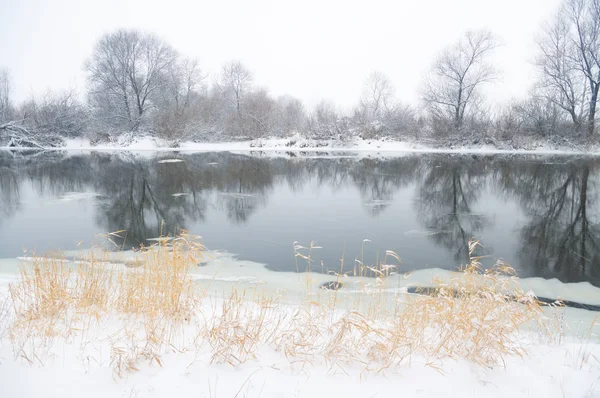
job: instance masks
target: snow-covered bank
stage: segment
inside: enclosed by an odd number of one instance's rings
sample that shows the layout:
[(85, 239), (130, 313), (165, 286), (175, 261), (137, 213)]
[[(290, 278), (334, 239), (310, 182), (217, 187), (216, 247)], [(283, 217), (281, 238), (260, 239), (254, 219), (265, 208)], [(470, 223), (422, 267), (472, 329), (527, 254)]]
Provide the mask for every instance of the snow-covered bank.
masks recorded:
[[(190, 269), (190, 276), (202, 290), (215, 297), (230, 293), (237, 289), (253, 291), (271, 295), (276, 294), (288, 305), (297, 305), (305, 302), (308, 293), (314, 302), (327, 303), (334, 297), (340, 304), (368, 300), (374, 295), (386, 295), (392, 304), (395, 297), (406, 295), (408, 287), (428, 287), (438, 283), (449, 284), (461, 276), (460, 272), (434, 268), (430, 268), (414, 271), (408, 274), (394, 273), (384, 279), (356, 276), (337, 276), (314, 272), (276, 272), (268, 269), (265, 264), (239, 259), (237, 255), (224, 251), (216, 251), (210, 250), (200, 264)], [(534, 296), (569, 301), (600, 307), (600, 289), (588, 282), (564, 283), (557, 279), (546, 279), (538, 277), (518, 278), (519, 287)], [(80, 265), (90, 265), (89, 256), (95, 258), (94, 264), (108, 270), (119, 272), (136, 271), (131, 266), (136, 264), (139, 253), (132, 251), (106, 252), (97, 249), (92, 251), (85, 249), (62, 252), (62, 263), (73, 269)], [(550, 307), (541, 307), (548, 317), (552, 317), (558, 310), (565, 327), (563, 332), (566, 336), (579, 337), (590, 331), (600, 336), (600, 322), (595, 322), (600, 313), (576, 308), (563, 307), (558, 309)], [(0, 280), (15, 281), (21, 266), (27, 267), (44, 257), (24, 257), (0, 259)], [(330, 282), (342, 283), (343, 287), (335, 291), (320, 289), (321, 285)]]
[[(548, 308), (541, 315), (536, 308), (504, 301), (491, 290), (486, 291), (493, 296), (466, 296), (461, 300), (411, 297), (401, 290), (407, 284), (430, 284), (432, 275), (445, 282), (460, 278), (462, 274), (438, 270), (415, 272), (406, 278), (396, 275), (381, 279), (357, 277), (342, 278), (348, 290), (330, 291), (318, 289), (319, 284), (336, 276), (310, 273), (278, 273), (266, 270), (262, 264), (236, 260), (235, 256), (221, 252), (204, 252), (199, 260), (196, 252), (163, 245), (144, 254), (129, 252), (76, 251), (65, 253), (66, 261), (31, 257), (0, 261), (0, 368), (3, 397), (43, 397), (47, 396), (136, 397), (256, 397), (387, 396), (430, 397), (456, 395), (471, 397), (596, 397), (600, 392), (600, 343), (594, 319), (586, 318), (588, 311)], [(593, 299), (598, 289), (584, 284), (560, 287), (551, 281), (545, 289), (560, 289), (572, 299)], [(545, 281), (536, 278), (520, 284), (542, 290)], [(571, 316), (582, 324), (577, 333), (568, 333)], [(540, 327), (518, 329), (514, 323), (532, 322)], [(16, 263), (31, 271), (17, 276)]]
[(600, 395), (599, 368), (595, 358), (600, 357), (600, 349), (597, 343), (569, 341), (555, 346), (532, 345), (524, 358), (514, 357), (508, 358), (503, 368), (484, 369), (462, 360), (449, 360), (439, 369), (427, 364), (428, 358), (414, 358), (411, 365), (396, 371), (389, 371), (378, 374), (364, 372), (358, 365), (341, 363), (321, 364), (299, 363), (291, 364), (284, 354), (268, 348), (261, 349), (256, 359), (237, 366), (210, 364), (210, 354), (197, 355), (192, 352), (171, 352), (163, 357), (162, 366), (145, 364), (123, 379), (115, 379), (110, 364), (110, 347), (93, 341), (82, 352), (77, 344), (57, 344), (55, 348), (56, 356), (46, 361), (43, 366), (26, 364), (13, 359), (13, 354), (6, 345), (0, 350), (0, 370), (3, 382), (2, 397), (9, 398), (61, 396), (109, 398), (107, 397), (248, 397), (340, 397), (353, 398), (398, 396), (403, 397), (525, 397), (556, 398), (571, 397), (592, 398)]
[[(344, 286), (334, 293), (339, 296), (347, 296), (385, 292), (392, 294), (406, 292), (407, 287), (418, 286), (429, 287), (434, 280), (440, 283), (449, 283), (461, 275), (459, 271), (452, 271), (436, 268), (430, 268), (414, 271), (408, 274), (394, 273), (381, 280), (371, 277), (330, 275), (316, 272), (277, 272), (268, 269), (265, 264), (239, 259), (238, 255), (224, 251), (208, 250), (203, 262), (190, 270), (190, 276), (203, 286), (214, 288), (214, 293), (226, 291), (232, 286), (251, 287), (258, 284), (262, 291), (270, 293), (278, 292), (289, 302), (295, 302), (298, 297), (304, 298), (307, 289), (322, 295), (327, 299), (332, 292), (318, 289), (324, 282), (339, 281)], [(600, 289), (588, 282), (564, 283), (557, 279), (546, 279), (539, 277), (518, 278), (520, 288), (537, 296), (577, 302), (593, 305), (600, 305)], [(84, 249), (62, 252), (62, 260), (65, 265), (75, 267), (81, 264), (89, 264), (90, 255), (95, 258), (94, 263), (98, 266), (118, 270), (127, 270), (130, 265), (135, 263), (139, 253), (132, 251), (104, 252), (98, 249), (92, 250)], [(18, 274), (19, 268), (44, 259), (44, 257), (23, 257), (0, 259), (0, 276), (13, 280)], [(562, 310), (581, 315), (584, 311), (566, 308)], [(591, 311), (589, 321), (598, 314)]]
[[(67, 139), (63, 147), (48, 147), (47, 150), (90, 151), (182, 151), (189, 152), (230, 151), (238, 152), (257, 151), (325, 152), (349, 152), (396, 153), (410, 152), (417, 153), (471, 153), (494, 154), (549, 154), (600, 155), (600, 146), (578, 147), (559, 147), (548, 144), (532, 144), (522, 148), (507, 148), (486, 144), (443, 147), (430, 145), (416, 141), (398, 141), (391, 139), (366, 139), (356, 138), (342, 141), (336, 140), (317, 140), (305, 138), (297, 135), (289, 138), (265, 138), (246, 141), (216, 142), (212, 143), (198, 142), (180, 142), (175, 145), (162, 139), (147, 136), (101, 144), (93, 144), (87, 139)], [(10, 147), (1, 149), (32, 149)]]
[[(527, 350), (523, 357), (511, 355), (505, 357), (503, 365), (489, 368), (481, 367), (463, 359), (449, 359), (438, 361), (423, 355), (415, 355), (404, 365), (376, 371), (366, 371), (363, 364), (340, 360), (324, 361), (317, 357), (289, 358), (286, 353), (267, 345), (258, 346), (247, 361), (240, 364), (214, 363), (214, 354), (206, 342), (182, 351), (177, 343), (162, 355), (159, 362), (145, 361), (135, 364), (135, 369), (120, 376), (115, 374), (116, 361), (126, 361), (131, 344), (139, 344), (133, 339), (128, 342), (126, 337), (118, 337), (121, 332), (116, 322), (90, 322), (91, 328), (83, 332), (75, 331), (69, 339), (42, 339), (37, 342), (38, 351), (32, 363), (28, 363), (4, 335), (0, 348), (0, 372), (2, 380), (2, 397), (9, 398), (60, 396), (113, 397), (205, 397), (324, 397), (339, 396), (358, 398), (377, 396), (430, 397), (458, 396), (463, 397), (597, 397), (600, 392), (600, 345), (597, 338), (580, 339), (570, 338), (550, 344), (540, 342), (540, 337), (532, 333), (522, 333), (519, 342)], [(203, 307), (203, 316), (207, 319), (225, 303), (221, 298), (210, 298)], [(176, 340), (197, 338), (194, 326), (182, 328)], [(326, 329), (330, 326), (310, 324), (310, 328)], [(294, 311), (293, 307), (280, 307), (279, 311)], [(5, 294), (6, 285), (2, 281), (1, 292)], [(314, 341), (315, 347), (322, 343)]]

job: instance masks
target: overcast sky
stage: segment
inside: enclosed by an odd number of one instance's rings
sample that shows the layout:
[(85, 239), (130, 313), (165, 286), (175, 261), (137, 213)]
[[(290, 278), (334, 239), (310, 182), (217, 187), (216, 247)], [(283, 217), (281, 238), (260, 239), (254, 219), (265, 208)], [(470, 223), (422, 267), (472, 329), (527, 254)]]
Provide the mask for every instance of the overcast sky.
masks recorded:
[(468, 29), (487, 28), (498, 36), (504, 45), (494, 55), (494, 62), (503, 72), (503, 79), (487, 91), (498, 102), (525, 95), (535, 76), (531, 63), (535, 53), (535, 40), (543, 23), (554, 15), (560, 0), (380, 0), (360, 1), (338, 0), (229, 0), (207, 1), (158, 0), (0, 0), (0, 67), (8, 68), (13, 78), (16, 101), (54, 89), (85, 88), (83, 65), (97, 39), (104, 33), (120, 28), (137, 28), (158, 34), (185, 55), (198, 58), (204, 70), (214, 76), (226, 60), (241, 60), (254, 73), (256, 82), (275, 95), (291, 94), (311, 105), (322, 99), (332, 100), (344, 108), (357, 102), (365, 77), (375, 69), (388, 75), (395, 85), (397, 97), (406, 102), (418, 102), (418, 88), (438, 52), (455, 41)]

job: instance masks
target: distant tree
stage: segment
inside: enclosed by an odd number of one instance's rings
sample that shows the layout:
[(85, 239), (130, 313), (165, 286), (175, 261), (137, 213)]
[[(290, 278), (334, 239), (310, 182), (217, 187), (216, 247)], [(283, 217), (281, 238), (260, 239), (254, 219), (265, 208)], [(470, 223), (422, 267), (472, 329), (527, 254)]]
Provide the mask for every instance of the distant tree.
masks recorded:
[(248, 94), (251, 92), (253, 84), (253, 77), (251, 72), (239, 61), (233, 61), (224, 65), (218, 82), (217, 84), (223, 95), (235, 108), (240, 118), (242, 114), (242, 104)]
[(478, 106), (481, 100), (479, 89), (484, 84), (493, 81), (497, 76), (497, 72), (486, 60), (487, 56), (498, 46), (494, 37), (489, 31), (469, 31), (457, 44), (445, 50), (434, 63), (433, 70), (433, 77), (427, 81), (423, 90), (423, 99), (427, 106), (432, 117), (437, 119), (450, 120), (457, 131), (463, 126), (466, 116)]
[(161, 78), (178, 59), (178, 54), (169, 44), (150, 34), (146, 34), (133, 30), (121, 30), (104, 35), (97, 43), (90, 58), (86, 64), (90, 86), (89, 92), (92, 105), (102, 119), (110, 124), (137, 130), (148, 112), (153, 106), (152, 97), (164, 82)]
[(242, 130), (251, 137), (256, 138), (272, 134), (276, 117), (276, 102), (269, 96), (267, 91), (263, 89), (259, 89), (248, 95), (245, 100), (245, 107), (242, 119)]
[(305, 129), (306, 119), (306, 112), (303, 103), (298, 99), (287, 96), (282, 96), (277, 98), (276, 103), (276, 112), (275, 128), (280, 136), (284, 136), (294, 132), (296, 133), (301, 132)]
[(307, 132), (310, 137), (316, 139), (335, 139), (342, 140), (348, 138), (349, 128), (347, 118), (341, 116), (339, 112), (335, 108), (334, 104), (328, 101), (322, 100), (316, 106), (307, 120)]
[(565, 18), (558, 18), (552, 23), (547, 25), (544, 30), (543, 35), (538, 44), (540, 53), (536, 62), (542, 76), (538, 89), (540, 96), (554, 104), (568, 114), (576, 132), (580, 132), (583, 124), (583, 116), (586, 100), (586, 80), (576, 60), (575, 51), (571, 37), (571, 29), (568, 22)]
[(501, 110), (496, 118), (496, 126), (499, 138), (505, 141), (509, 141), (520, 135), (526, 135), (542, 137), (548, 137), (563, 129), (568, 129), (569, 120), (566, 119), (566, 115), (556, 103), (545, 95), (543, 96), (533, 94), (525, 100), (512, 103)]
[(201, 97), (206, 90), (202, 83), (206, 76), (202, 74), (198, 62), (192, 59), (182, 58), (172, 64), (161, 73), (159, 88), (154, 96), (155, 107), (153, 123), (157, 134), (164, 138), (175, 140), (182, 138), (196, 123), (199, 118), (197, 112)]
[[(250, 99), (254, 93), (253, 80), (252, 74), (240, 61), (232, 61), (223, 66), (221, 73), (216, 82), (216, 86), (225, 103), (225, 109), (222, 110), (223, 116), (223, 129), (231, 136), (242, 136), (246, 137), (249, 135), (255, 136), (257, 127), (254, 110), (250, 112), (249, 105)], [(251, 107), (256, 108), (255, 104)]]
[(577, 64), (587, 81), (588, 90), (587, 97), (588, 101), (587, 120), (587, 131), (591, 136), (595, 131), (595, 125), (596, 111), (600, 88), (600, 0), (567, 0), (558, 17), (566, 20), (570, 25), (569, 34), (572, 49), (569, 53), (569, 57)]
[(206, 76), (201, 73), (198, 61), (193, 59), (183, 58), (169, 65), (162, 74), (161, 79), (161, 93), (164, 101), (169, 102), (171, 106), (175, 108), (178, 113), (190, 107), (194, 96), (198, 91), (202, 89), (201, 85)]
[(0, 123), (4, 122), (8, 122), (13, 116), (13, 108), (11, 96), (12, 92), (11, 78), (7, 69), (0, 69)]
[(375, 120), (379, 119), (394, 106), (393, 102), (394, 92), (394, 88), (391, 82), (387, 76), (381, 72), (375, 71), (368, 76), (363, 86), (363, 90), (360, 102), (360, 107), (365, 118), (369, 120)]
[(76, 92), (73, 90), (62, 92), (48, 92), (39, 98), (32, 98), (21, 104), (16, 111), (18, 118), (23, 126), (32, 133), (37, 134), (49, 135), (49, 134), (73, 138), (81, 135), (87, 126), (87, 109), (80, 101)]
[(363, 89), (358, 107), (355, 109), (353, 121), (357, 126), (362, 138), (374, 138), (384, 136), (396, 136), (407, 133), (412, 130), (416, 130), (416, 115), (412, 108), (408, 106), (400, 104), (394, 97), (394, 86), (385, 74), (376, 71), (371, 73), (364, 82)]
[(542, 75), (540, 87), (541, 94), (569, 115), (575, 132), (586, 131), (590, 136), (595, 132), (596, 111), (600, 87), (600, 0), (565, 0), (561, 9), (552, 22), (547, 25), (539, 42), (540, 54), (536, 63)]

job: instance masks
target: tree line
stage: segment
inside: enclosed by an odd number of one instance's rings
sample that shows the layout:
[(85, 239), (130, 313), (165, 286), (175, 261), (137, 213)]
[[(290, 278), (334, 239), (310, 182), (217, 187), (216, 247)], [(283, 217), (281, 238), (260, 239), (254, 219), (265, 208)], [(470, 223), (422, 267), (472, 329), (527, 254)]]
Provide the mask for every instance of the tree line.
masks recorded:
[(30, 141), (41, 138), (52, 143), (52, 137), (74, 137), (89, 133), (94, 141), (110, 141), (145, 134), (161, 137), (174, 144), (183, 140), (200, 141), (238, 140), (266, 137), (286, 137), (298, 133), (308, 138), (345, 140), (357, 137), (421, 140), (442, 145), (449, 143), (502, 143), (513, 146), (522, 146), (532, 138), (561, 143), (585, 143), (594, 140), (598, 130), (596, 113), (600, 86), (600, 0), (565, 0), (552, 20), (545, 24), (537, 41), (538, 51), (535, 62), (539, 77), (526, 99), (490, 109), (481, 88), (495, 82), (501, 73), (489, 59), (500, 42), (489, 30), (470, 31), (439, 54), (420, 90), (421, 106), (403, 104), (395, 98), (393, 83), (382, 72), (373, 72), (365, 80), (361, 97), (351, 112), (340, 112), (332, 102), (323, 101), (308, 110), (299, 99), (288, 96), (274, 97), (255, 83), (252, 72), (238, 60), (225, 63), (217, 76), (208, 77), (196, 60), (185, 57), (169, 44), (155, 35), (134, 30), (122, 30), (105, 34), (95, 45), (85, 64), (87, 79), (86, 101), (81, 101), (76, 92), (52, 93), (17, 104), (12, 101), (11, 79), (7, 70), (0, 71), (0, 137)]

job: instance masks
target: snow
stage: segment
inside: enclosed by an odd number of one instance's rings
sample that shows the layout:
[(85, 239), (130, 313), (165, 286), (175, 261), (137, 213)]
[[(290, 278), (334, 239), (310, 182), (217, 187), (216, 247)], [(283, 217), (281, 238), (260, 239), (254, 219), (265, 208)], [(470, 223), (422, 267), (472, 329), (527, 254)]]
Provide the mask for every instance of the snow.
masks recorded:
[(449, 396), (472, 397), (595, 397), (600, 392), (597, 369), (587, 365), (580, 369), (577, 365), (578, 349), (598, 355), (597, 346), (587, 347), (577, 342), (558, 347), (534, 347), (525, 359), (514, 358), (508, 361), (505, 369), (483, 370), (461, 361), (447, 362), (443, 374), (417, 361), (399, 372), (379, 375), (365, 374), (352, 365), (310, 366), (303, 369), (293, 368), (281, 354), (265, 349), (260, 354), (260, 359), (234, 368), (220, 365), (206, 365), (210, 358), (197, 358), (189, 354), (170, 354), (164, 357), (163, 368), (146, 366), (124, 379), (115, 381), (110, 370), (105, 364), (89, 363), (87, 371), (78, 361), (62, 360), (78, 353), (69, 351), (68, 345), (50, 365), (41, 367), (3, 363), (3, 397), (47, 397), (51, 390), (52, 396), (119, 397), (303, 397), (445, 397)]
[[(325, 397), (340, 396), (350, 398), (402, 396), (400, 397), (444, 397), (448, 396), (473, 397), (596, 397), (600, 392), (600, 344), (596, 341), (569, 338), (560, 343), (550, 345), (537, 343), (534, 335), (522, 334), (529, 352), (523, 357), (507, 357), (503, 367), (482, 368), (463, 360), (449, 359), (435, 366), (428, 365), (429, 358), (415, 356), (410, 364), (378, 373), (366, 371), (360, 364), (318, 361), (295, 362), (268, 346), (258, 347), (256, 358), (236, 366), (211, 363), (211, 353), (206, 349), (166, 353), (162, 358), (162, 367), (155, 364), (141, 363), (137, 372), (128, 373), (122, 378), (115, 376), (111, 367), (110, 325), (101, 324), (83, 338), (78, 336), (68, 340), (56, 339), (46, 355), (42, 355), (32, 366), (15, 357), (10, 343), (5, 337), (0, 346), (0, 371), (2, 375), (2, 394), (3, 398), (22, 397), (71, 396), (100, 397)], [(219, 298), (213, 298), (202, 308), (207, 314), (219, 305)], [(0, 278), (0, 288), (5, 292), (6, 280)]]
[[(448, 396), (473, 397), (600, 397), (600, 331), (598, 325), (590, 329), (596, 313), (575, 309), (546, 309), (547, 315), (564, 317), (567, 327), (565, 336), (560, 342), (546, 343), (533, 331), (523, 331), (519, 338), (528, 350), (524, 357), (507, 356), (503, 367), (483, 368), (462, 359), (446, 359), (431, 366), (431, 359), (415, 355), (411, 362), (379, 373), (365, 370), (363, 364), (330, 361), (314, 358), (308, 362), (295, 360), (269, 346), (258, 346), (255, 358), (236, 366), (213, 363), (209, 345), (179, 352), (174, 349), (162, 355), (162, 366), (141, 361), (139, 371), (125, 374), (122, 378), (115, 376), (111, 367), (111, 339), (118, 331), (118, 320), (110, 319), (98, 324), (92, 323), (85, 335), (77, 332), (69, 339), (44, 340), (39, 358), (31, 365), (16, 355), (3, 327), (1, 311), (8, 295), (8, 284), (16, 280), (17, 265), (37, 259), (25, 256), (18, 259), (0, 259), (0, 374), (3, 398), (60, 396), (93, 397), (304, 397), (444, 397)], [(207, 253), (205, 265), (194, 269), (192, 275), (201, 288), (208, 288), (201, 310), (205, 318), (216, 313), (232, 289), (271, 293), (285, 291), (283, 304), (276, 310), (285, 313), (296, 308), (309, 287), (325, 302), (334, 295), (341, 297), (334, 316), (343, 314), (343, 298), (382, 290), (372, 278), (349, 277), (342, 280), (349, 287), (335, 292), (317, 289), (322, 282), (335, 280), (335, 276), (312, 273), (285, 273), (269, 271), (262, 264), (239, 259), (232, 253), (213, 251)], [(539, 278), (524, 278), (520, 282), (524, 289), (549, 297), (558, 295), (566, 299), (600, 305), (600, 289), (588, 283), (566, 284), (559, 281)], [(436, 269), (415, 271), (407, 277), (394, 275), (386, 279), (386, 289), (392, 294), (405, 291), (406, 286), (429, 284), (434, 276), (444, 281), (454, 277), (457, 273)], [(135, 252), (110, 253), (100, 265), (119, 268), (135, 257)], [(79, 250), (63, 253), (70, 263), (84, 263), (88, 251)], [(183, 329), (181, 339), (194, 337), (194, 330)]]
[(92, 192), (67, 192), (59, 197), (60, 202), (61, 201), (76, 201), (90, 199), (99, 196), (99, 194)]
[[(584, 151), (567, 148), (554, 148), (547, 145), (539, 145), (533, 149), (518, 149), (514, 150), (500, 149), (490, 145), (482, 145), (470, 147), (440, 148), (434, 148), (420, 143), (408, 141), (398, 141), (384, 138), (380, 139), (368, 139), (354, 138), (346, 141), (328, 140), (315, 140), (296, 135), (288, 138), (264, 138), (247, 141), (205, 143), (189, 142), (182, 142), (175, 146), (164, 140), (157, 138), (144, 136), (132, 140), (96, 145), (92, 145), (88, 139), (83, 138), (66, 140), (66, 146), (59, 148), (47, 148), (51, 149), (77, 151), (147, 151), (216, 152), (220, 151), (241, 152), (255, 151), (274, 152), (303, 152), (307, 153), (328, 152), (342, 152), (346, 151), (390, 154), (413, 153), (466, 153), (489, 154), (535, 154), (558, 155), (564, 154), (579, 155), (600, 155), (600, 148), (594, 147)], [(181, 161), (178, 159), (167, 159), (160, 162), (165, 163)]]

